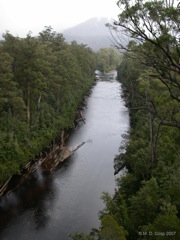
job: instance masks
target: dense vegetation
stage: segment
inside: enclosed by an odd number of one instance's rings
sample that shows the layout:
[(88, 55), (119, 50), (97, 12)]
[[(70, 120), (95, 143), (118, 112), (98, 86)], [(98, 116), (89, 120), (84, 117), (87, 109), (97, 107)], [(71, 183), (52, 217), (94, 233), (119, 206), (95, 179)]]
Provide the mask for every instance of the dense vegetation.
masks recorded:
[(180, 134), (179, 130), (180, 126), (179, 98), (180, 88), (180, 71), (179, 60), (180, 54), (178, 34), (179, 10), (175, 5), (174, 1), (136, 1), (120, 0), (118, 3), (122, 10), (119, 16), (119, 21), (115, 22), (116, 26), (123, 28), (128, 35), (136, 41), (130, 41), (128, 46), (123, 46), (120, 42), (116, 42), (116, 47), (126, 51), (118, 70), (118, 76), (123, 88), (123, 95), (130, 112), (130, 130), (124, 137), (124, 146), (120, 149), (120, 153), (115, 158), (115, 169), (116, 173), (124, 168), (124, 175), (117, 179), (117, 186), (113, 198), (108, 193), (104, 193), (102, 197), (105, 203), (105, 208), (100, 214), (101, 225), (100, 229), (94, 229), (90, 235), (78, 234), (71, 237), (74, 239), (88, 240), (97, 239), (131, 240), (140, 239), (149, 239), (156, 240), (160, 239), (175, 240), (180, 239)]
[[(178, 34), (179, 10), (175, 5), (175, 1), (118, 0), (118, 4), (121, 10), (119, 20), (115, 24), (117, 28), (121, 27), (134, 41), (130, 41), (127, 47), (122, 45), (118, 38), (115, 43), (117, 48), (126, 51), (118, 70), (118, 76), (123, 88), (123, 94), (130, 112), (130, 129), (128, 134), (124, 136), (124, 148), (120, 148), (120, 153), (115, 158), (115, 172), (125, 169), (124, 175), (117, 179), (116, 193), (112, 197), (107, 193), (103, 194), (102, 198), (105, 203), (105, 208), (99, 215), (101, 222), (101, 229), (94, 229), (90, 235), (76, 234), (71, 238), (78, 240), (109, 239), (121, 240), (150, 239), (154, 240), (163, 239), (180, 239), (180, 135), (179, 131), (180, 123), (179, 103), (180, 81), (180, 69), (179, 62), (180, 52)], [(60, 131), (71, 126), (74, 118), (76, 109), (85, 91), (92, 85), (96, 59), (94, 53), (84, 45), (78, 45), (75, 41), (70, 45), (66, 43), (62, 35), (54, 32), (49, 28), (45, 28), (36, 38), (29, 35), (23, 39), (13, 36), (9, 33), (4, 34), (4, 39), (0, 43), (0, 142), (0, 182), (21, 169), (24, 164), (38, 154), (55, 139)], [(105, 63), (100, 70), (106, 71)]]
[(98, 50), (96, 54), (97, 60), (97, 69), (102, 72), (107, 72), (111, 70), (116, 70), (119, 65), (120, 65), (121, 59), (121, 53), (117, 50), (113, 48), (102, 48)]
[(8, 32), (6, 33), (0, 43), (0, 133), (0, 184), (13, 174), (20, 172), (25, 163), (36, 156), (40, 154), (44, 147), (48, 147), (52, 141), (56, 139), (63, 129), (66, 129), (72, 126), (78, 105), (82, 100), (84, 94), (93, 85), (96, 62), (95, 53), (89, 48), (82, 44), (80, 45), (75, 42), (67, 44), (62, 34), (55, 33), (50, 27), (46, 27), (37, 37), (33, 37), (29, 34), (24, 38), (15, 37)]
[(37, 37), (33, 37), (29, 34), (24, 38), (15, 37), (8, 32), (3, 36), (3, 40), (0, 41), (0, 138), (0, 185), (13, 174), (19, 174), (27, 162), (39, 156), (44, 149), (50, 148), (52, 144), (60, 135), (62, 131), (73, 126), (73, 122), (77, 113), (78, 106), (83, 99), (84, 94), (91, 88), (94, 82), (95, 69), (106, 71), (116, 68), (119, 62), (118, 53), (113, 49), (101, 49), (96, 53), (84, 44), (78, 44), (73, 40), (70, 45), (66, 42), (62, 34), (57, 33), (50, 27), (46, 27)]

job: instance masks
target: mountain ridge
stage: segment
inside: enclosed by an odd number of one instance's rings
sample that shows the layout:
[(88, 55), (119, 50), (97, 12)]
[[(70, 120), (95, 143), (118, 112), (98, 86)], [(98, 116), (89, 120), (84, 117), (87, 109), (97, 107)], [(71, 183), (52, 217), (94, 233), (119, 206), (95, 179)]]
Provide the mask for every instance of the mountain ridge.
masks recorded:
[(113, 23), (111, 22), (113, 21), (108, 18), (104, 17), (99, 17), (101, 18), (91, 18), (75, 26), (70, 28), (63, 31), (64, 36), (68, 42), (77, 41), (77, 43), (80, 43), (85, 44), (91, 48), (95, 51), (99, 50), (101, 48), (107, 48), (112, 46), (112, 42), (111, 35), (109, 29), (105, 25), (108, 23)]

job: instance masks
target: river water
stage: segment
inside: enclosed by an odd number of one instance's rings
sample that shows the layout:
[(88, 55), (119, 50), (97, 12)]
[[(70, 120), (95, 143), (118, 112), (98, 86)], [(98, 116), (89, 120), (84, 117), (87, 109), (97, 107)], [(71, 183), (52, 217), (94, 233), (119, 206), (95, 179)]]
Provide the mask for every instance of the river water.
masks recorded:
[(0, 239), (3, 240), (67, 240), (70, 233), (79, 232), (83, 232), (87, 233), (93, 228), (99, 226), (98, 213), (104, 206), (100, 197), (103, 191), (113, 194), (115, 186), (115, 181), (113, 165), (114, 156), (117, 154), (122, 141), (121, 135), (128, 130), (129, 123), (128, 112), (120, 95), (121, 91), (120, 83), (115, 80), (115, 74), (113, 73), (108, 75), (100, 77), (93, 89), (91, 95), (87, 101), (87, 108), (82, 112), (87, 122), (76, 129), (70, 137), (68, 145), (73, 147), (84, 141), (87, 141), (77, 152), (63, 163), (53, 174), (46, 176), (39, 170), (27, 184), (17, 191), (11, 194), (1, 202), (0, 215)]

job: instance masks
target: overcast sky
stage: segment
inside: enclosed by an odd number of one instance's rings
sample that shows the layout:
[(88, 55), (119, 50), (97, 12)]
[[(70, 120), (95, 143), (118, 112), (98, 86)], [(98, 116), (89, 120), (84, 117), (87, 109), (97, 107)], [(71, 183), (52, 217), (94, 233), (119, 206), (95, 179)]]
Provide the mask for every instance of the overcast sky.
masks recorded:
[(118, 14), (119, 10), (116, 4), (117, 0), (0, 0), (0, 32), (4, 34), (7, 29), (11, 33), (18, 36), (23, 37), (30, 31), (35, 35), (44, 29), (44, 26), (51, 26), (56, 31), (60, 32), (67, 28), (74, 26), (90, 18), (95, 17), (107, 17), (111, 18), (116, 19)]

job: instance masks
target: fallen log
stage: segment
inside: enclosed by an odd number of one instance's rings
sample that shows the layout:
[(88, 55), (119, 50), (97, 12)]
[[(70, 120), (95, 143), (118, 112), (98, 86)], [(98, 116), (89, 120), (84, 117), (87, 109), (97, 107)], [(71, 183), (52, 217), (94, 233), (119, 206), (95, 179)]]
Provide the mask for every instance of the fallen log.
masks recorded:
[(82, 146), (86, 143), (84, 142), (81, 143), (81, 144), (76, 147), (72, 149), (65, 147), (62, 148), (62, 146), (60, 149), (56, 149), (56, 151), (51, 155), (53, 156), (48, 156), (44, 159), (42, 161), (41, 166), (43, 169), (51, 172), (55, 170), (58, 164), (62, 162), (69, 157)]
[[(9, 178), (0, 188), (0, 197), (4, 195), (6, 195), (20, 187), (27, 179), (31, 177), (34, 172), (39, 168), (40, 168), (45, 171), (51, 173), (55, 170), (58, 165), (69, 157), (74, 154), (74, 152), (78, 150), (81, 146), (82, 146), (87, 142), (83, 142), (76, 147), (71, 149), (65, 146), (62, 145), (64, 145), (64, 141), (62, 141), (60, 145), (55, 147), (56, 148), (52, 151), (45, 157), (35, 161), (31, 161), (26, 164), (21, 175), (15, 175)], [(18, 183), (14, 184), (14, 177), (18, 178)], [(63, 134), (62, 137), (63, 139)]]

